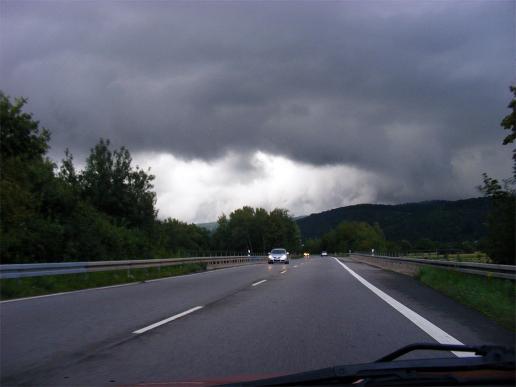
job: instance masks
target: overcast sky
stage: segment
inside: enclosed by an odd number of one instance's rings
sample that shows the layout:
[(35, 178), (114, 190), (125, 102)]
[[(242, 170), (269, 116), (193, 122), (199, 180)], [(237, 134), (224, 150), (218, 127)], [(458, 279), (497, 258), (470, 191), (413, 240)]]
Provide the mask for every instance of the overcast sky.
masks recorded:
[(455, 199), (477, 196), (482, 171), (501, 178), (511, 175), (510, 149), (501, 145), (504, 132), (498, 124), (508, 111), (509, 85), (515, 82), (515, 1), (309, 1), (256, 2), (103, 1), (0, 1), (0, 87), (7, 95), (29, 97), (28, 109), (52, 134), (50, 156), (58, 162), (67, 146), (80, 163), (100, 137), (111, 139), (116, 146), (127, 145), (138, 165), (152, 168), (160, 217), (175, 217), (188, 222), (210, 221), (243, 205), (287, 208), (295, 216), (356, 203), (395, 203), (434, 199)]

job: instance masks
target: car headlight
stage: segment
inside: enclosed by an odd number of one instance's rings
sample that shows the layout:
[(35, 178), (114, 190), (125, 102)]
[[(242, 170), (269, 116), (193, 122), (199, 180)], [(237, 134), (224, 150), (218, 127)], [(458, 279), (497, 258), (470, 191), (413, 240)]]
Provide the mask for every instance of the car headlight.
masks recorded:
[(270, 253), (268, 256), (269, 259), (272, 259), (272, 255)]
[(281, 258), (282, 259), (286, 259), (286, 255), (282, 255)]

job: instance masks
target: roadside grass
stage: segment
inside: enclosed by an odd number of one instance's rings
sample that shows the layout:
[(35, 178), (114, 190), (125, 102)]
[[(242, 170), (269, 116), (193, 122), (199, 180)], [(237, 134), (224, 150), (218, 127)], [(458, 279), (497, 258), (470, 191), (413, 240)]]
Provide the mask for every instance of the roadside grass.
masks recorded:
[(504, 327), (512, 331), (516, 331), (515, 321), (516, 311), (516, 288), (513, 281), (498, 278), (486, 277), (430, 267), (422, 267), (418, 276), (419, 280), (425, 284), (468, 306), (472, 307), (497, 322)]
[(492, 263), (491, 258), (484, 253), (480, 252), (473, 253), (469, 253), (451, 254), (444, 255), (446, 254), (426, 253), (409, 253), (406, 257), (411, 257), (418, 258), (444, 260), (462, 262)]
[(0, 299), (3, 300), (27, 297), (78, 290), (112, 285), (143, 281), (153, 279), (176, 276), (202, 271), (206, 270), (206, 264), (196, 263), (170, 266), (124, 270), (95, 272), (36, 277), (30, 277), (15, 279), (4, 279), (0, 280)]

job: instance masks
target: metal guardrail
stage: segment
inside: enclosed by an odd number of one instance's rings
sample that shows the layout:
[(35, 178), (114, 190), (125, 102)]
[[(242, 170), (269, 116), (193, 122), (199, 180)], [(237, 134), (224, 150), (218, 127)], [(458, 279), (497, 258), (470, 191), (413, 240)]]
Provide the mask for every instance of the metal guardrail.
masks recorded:
[(159, 259), (135, 260), (104, 261), (82, 262), (43, 263), (25, 264), (4, 264), (0, 265), (0, 279), (2, 279), (56, 275), (88, 273), (98, 271), (108, 271), (145, 268), (170, 266), (191, 263), (203, 263), (209, 265), (224, 265), (266, 262), (266, 257), (262, 256), (228, 256), (226, 257), (203, 257), (181, 258)]
[(486, 263), (466, 262), (435, 260), (417, 258), (395, 257), (367, 254), (369, 253), (356, 253), (351, 253), (351, 255), (355, 255), (386, 260), (387, 261), (437, 267), (445, 269), (458, 271), (471, 274), (483, 275), (483, 276), (516, 280), (516, 266), (512, 265), (490, 264)]

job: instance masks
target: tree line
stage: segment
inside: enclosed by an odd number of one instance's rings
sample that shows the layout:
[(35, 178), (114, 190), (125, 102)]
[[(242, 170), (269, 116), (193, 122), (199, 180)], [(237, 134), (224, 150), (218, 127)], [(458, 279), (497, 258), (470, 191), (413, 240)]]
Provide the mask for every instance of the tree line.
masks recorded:
[(213, 244), (216, 249), (224, 249), (225, 246), (230, 246), (239, 250), (248, 250), (260, 252), (267, 252), (276, 247), (282, 247), (294, 252), (299, 250), (301, 246), (301, 239), (299, 229), (294, 220), (288, 215), (288, 211), (283, 209), (275, 209), (269, 212), (262, 208), (253, 208), (246, 206), (233, 212), (229, 216), (223, 215), (218, 219), (218, 226), (213, 236)]
[(129, 150), (124, 147), (113, 150), (109, 140), (101, 139), (90, 151), (83, 170), (75, 168), (73, 155), (67, 150), (59, 166), (47, 157), (51, 132), (40, 126), (33, 116), (22, 109), (28, 100), (21, 98), (12, 100), (0, 91), (0, 256), (3, 263), (49, 262), (91, 260), (163, 258), (216, 250), (230, 252), (262, 252), (277, 245), (286, 246), (294, 251), (299, 247), (299, 229), (286, 210), (278, 209), (270, 211), (246, 207), (220, 217), (218, 229), (212, 234), (203, 228), (174, 219), (157, 219), (156, 195), (153, 189), (154, 176), (147, 170), (134, 166)]
[(320, 238), (313, 238), (305, 241), (305, 249), (311, 252), (323, 251), (324, 250), (334, 252), (363, 251), (371, 251), (372, 248), (377, 251), (386, 249), (389, 243), (386, 239), (383, 232), (378, 224), (371, 225), (365, 222), (344, 221), (334, 228), (329, 231)]
[(311, 252), (317, 252), (325, 250), (333, 252), (364, 251), (385, 251), (402, 254), (417, 252), (429, 252), (436, 251), (444, 253), (460, 252), (469, 253), (479, 251), (479, 246), (483, 246), (482, 244), (466, 241), (459, 243), (450, 242), (446, 243), (434, 241), (428, 238), (421, 238), (413, 242), (405, 239), (395, 241), (387, 239), (383, 230), (377, 222), (372, 224), (362, 221), (343, 221), (319, 238), (309, 238), (304, 242), (305, 249)]

